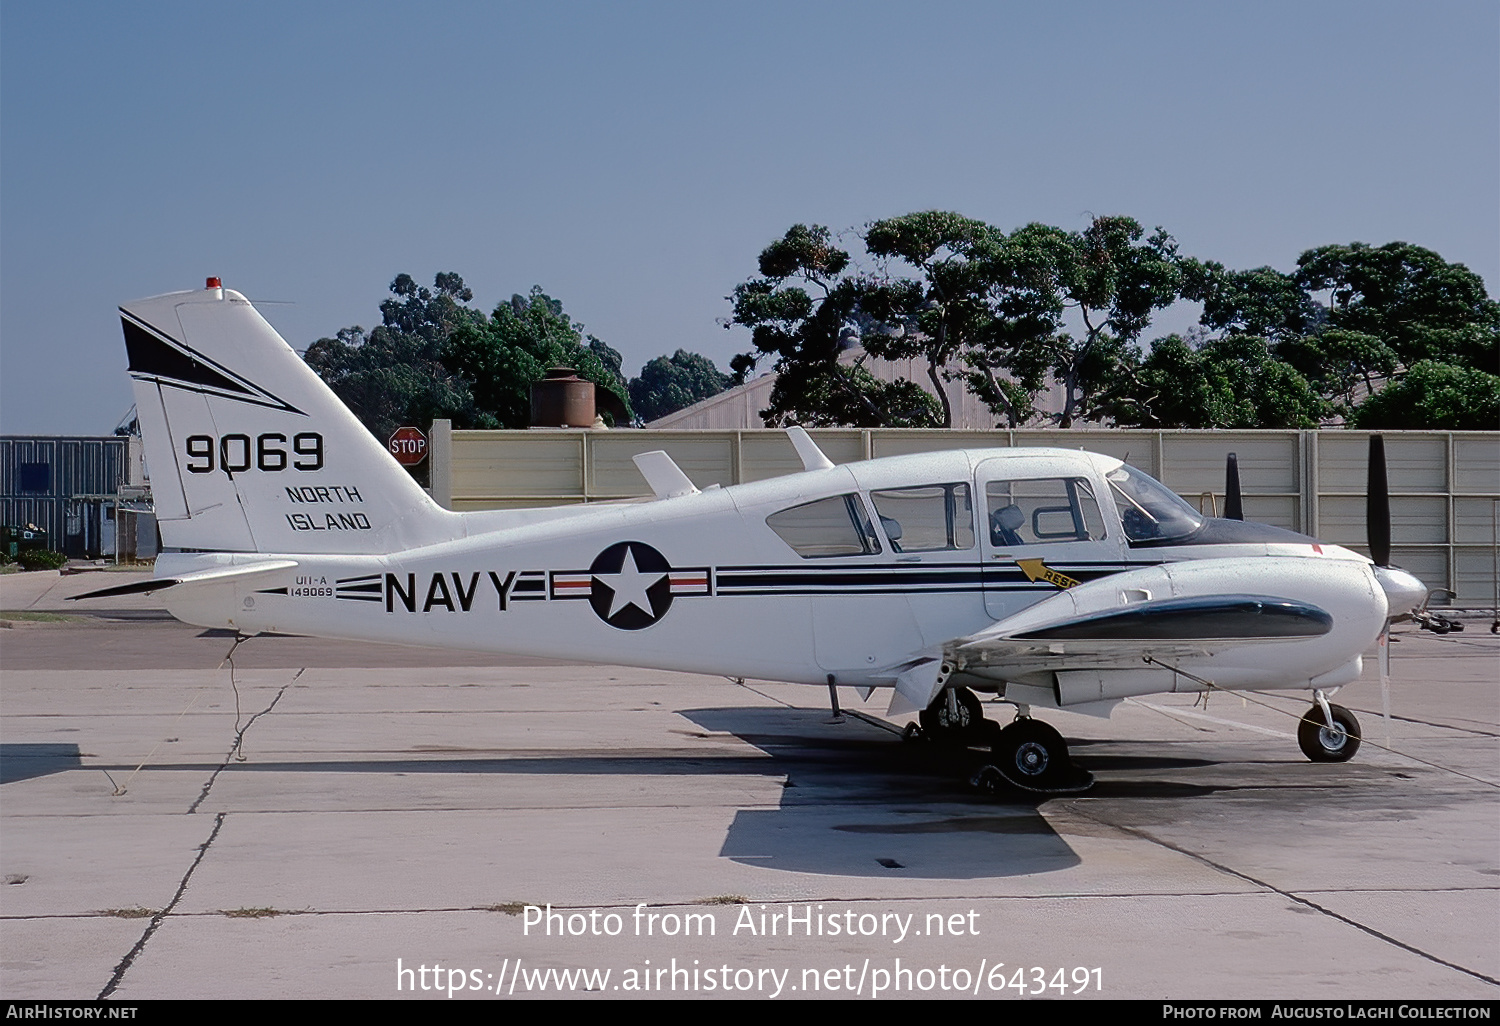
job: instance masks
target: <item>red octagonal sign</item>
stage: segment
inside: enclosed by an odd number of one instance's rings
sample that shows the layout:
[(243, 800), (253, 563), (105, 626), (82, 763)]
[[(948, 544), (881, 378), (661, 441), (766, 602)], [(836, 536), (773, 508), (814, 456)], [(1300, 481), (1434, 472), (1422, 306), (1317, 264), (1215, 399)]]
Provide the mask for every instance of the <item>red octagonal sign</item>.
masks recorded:
[(410, 426), (399, 427), (388, 440), (388, 449), (403, 466), (414, 466), (420, 464), (427, 456), (428, 442), (426, 437), (420, 429)]

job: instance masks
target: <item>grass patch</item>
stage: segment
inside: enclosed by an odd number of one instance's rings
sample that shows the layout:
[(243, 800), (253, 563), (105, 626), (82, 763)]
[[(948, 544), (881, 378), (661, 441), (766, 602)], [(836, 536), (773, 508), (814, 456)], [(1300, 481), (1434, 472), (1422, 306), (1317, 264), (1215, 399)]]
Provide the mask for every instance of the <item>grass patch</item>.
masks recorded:
[(746, 896), (740, 895), (718, 895), (703, 899), (699, 904), (712, 905), (739, 905), (748, 904), (749, 900)]
[(232, 918), (269, 918), (287, 914), (288, 912), (268, 907), (243, 907), (238, 909), (228, 910), (220, 910), (222, 915)]
[(80, 622), (87, 618), (70, 615), (39, 611), (21, 610), (0, 610), (0, 619), (27, 622), (50, 623)]
[(158, 914), (158, 910), (137, 906), (129, 908), (120, 908), (99, 910), (98, 914), (109, 917), (127, 919), (149, 918)]
[(507, 902), (498, 904), (479, 907), (481, 910), (486, 911), (503, 913), (512, 916), (520, 915), (530, 903), (518, 902)]

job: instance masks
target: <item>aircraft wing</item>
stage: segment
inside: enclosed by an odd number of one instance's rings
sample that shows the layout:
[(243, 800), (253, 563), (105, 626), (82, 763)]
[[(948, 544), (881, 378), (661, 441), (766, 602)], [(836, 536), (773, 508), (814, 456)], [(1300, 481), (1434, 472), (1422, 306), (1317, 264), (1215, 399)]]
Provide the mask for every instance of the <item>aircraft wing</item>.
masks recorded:
[(1360, 658), (1347, 656), (1374, 641), (1387, 620), (1386, 598), (1368, 564), (1314, 557), (1261, 556), (1188, 561), (1143, 568), (1076, 585), (971, 635), (954, 639), (943, 646), (945, 663), (953, 670), (1053, 690), (1059, 705), (1175, 689), (1200, 676), (1226, 688), (1326, 686), (1358, 675)]

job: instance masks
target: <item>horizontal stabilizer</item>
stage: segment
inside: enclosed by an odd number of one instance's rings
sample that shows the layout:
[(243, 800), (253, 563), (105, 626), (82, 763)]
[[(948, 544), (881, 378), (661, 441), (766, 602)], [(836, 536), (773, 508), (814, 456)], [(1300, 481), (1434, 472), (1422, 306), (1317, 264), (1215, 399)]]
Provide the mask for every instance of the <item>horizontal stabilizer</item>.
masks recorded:
[(259, 576), (282, 572), (296, 568), (298, 564), (292, 560), (271, 560), (249, 564), (196, 571), (170, 577), (157, 578), (99, 590), (69, 597), (69, 601), (139, 594), (149, 594), (173, 587), (224, 583), (230, 581), (238, 582)]

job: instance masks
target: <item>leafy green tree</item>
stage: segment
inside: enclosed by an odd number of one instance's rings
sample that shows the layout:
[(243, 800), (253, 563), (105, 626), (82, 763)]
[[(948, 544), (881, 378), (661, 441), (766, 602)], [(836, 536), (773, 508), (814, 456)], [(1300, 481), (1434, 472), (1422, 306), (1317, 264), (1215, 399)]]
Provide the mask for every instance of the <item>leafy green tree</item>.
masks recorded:
[(321, 338), (309, 347), (303, 358), (382, 443), (398, 426), (413, 424), (426, 427), (437, 416), (468, 422), (476, 417), (468, 383), (444, 367), (442, 356), (448, 338), (457, 328), (483, 322), (483, 313), (466, 305), (473, 296), (459, 275), (449, 272), (437, 274), (432, 290), (417, 285), (410, 275), (400, 274), (391, 283), (392, 296), (381, 303), (382, 324), (368, 333), (358, 325), (339, 330), (334, 338)]
[(621, 375), (619, 355), (564, 314), (561, 302), (546, 295), (538, 285), (527, 296), (513, 295), (509, 301), (498, 304), (489, 318), (461, 325), (452, 332), (443, 348), (442, 363), (448, 372), (468, 382), (473, 398), (473, 413), (467, 422), (455, 417), (455, 426), (521, 428), (530, 422), (530, 386), (543, 377), (550, 366), (569, 366), (596, 385), (596, 405), (618, 423), (629, 424), (632, 418)]
[(798, 422), (811, 426), (839, 424), (854, 426), (937, 426), (942, 422), (939, 403), (912, 381), (882, 382), (860, 365), (841, 364), (839, 357), (857, 336), (861, 299), (879, 285), (847, 272), (850, 254), (836, 246), (827, 227), (795, 225), (759, 254), (760, 277), (737, 285), (732, 296), (733, 314), (730, 323), (750, 328), (756, 352), (737, 356), (732, 366), (739, 381), (761, 358), (772, 357), (778, 375), (764, 419), (769, 427)]
[(534, 287), (529, 296), (514, 295), (489, 317), (468, 305), (474, 296), (457, 273), (437, 273), (432, 290), (418, 285), (408, 274), (399, 274), (390, 285), (392, 296), (381, 303), (382, 325), (367, 333), (359, 325), (343, 329), (334, 337), (318, 339), (306, 352), (304, 359), (382, 442), (401, 424), (428, 425), (436, 418), (447, 418), (460, 428), (526, 427), (530, 416), (529, 389), (553, 365), (570, 365), (598, 386), (595, 403), (618, 424), (631, 422), (620, 354), (570, 320), (559, 302)]
[(1218, 339), (1192, 340), (1175, 334), (1155, 341), (1144, 359), (1126, 361), (1114, 386), (1101, 395), (1100, 406), (1118, 426), (1165, 428), (1308, 428), (1317, 426), (1327, 407), (1317, 390), (1289, 364), (1275, 357), (1264, 338), (1237, 334)]
[(1318, 247), (1299, 257), (1297, 280), (1309, 293), (1329, 292), (1329, 326), (1361, 333), (1382, 340), (1408, 368), (1425, 359), (1500, 374), (1500, 305), (1489, 298), (1481, 278), (1460, 264), (1447, 263), (1437, 253), (1403, 242), (1395, 242), (1375, 248), (1362, 243)]
[[(1173, 239), (1160, 227), (1148, 237), (1140, 224), (1127, 216), (1096, 217), (1081, 234), (1039, 224), (1030, 224), (1006, 236), (987, 263), (1004, 329), (995, 333), (996, 361), (1024, 380), (1045, 366), (1063, 389), (1063, 407), (1057, 414), (1059, 427), (1071, 427), (1076, 419), (1099, 419), (1106, 410), (1097, 400), (1114, 388), (1133, 345), (1147, 326), (1154, 312), (1173, 303), (1181, 293), (1183, 279)], [(1063, 330), (1070, 311), (1083, 324), (1080, 336)]]
[(1500, 430), (1500, 377), (1475, 368), (1464, 368), (1425, 359), (1361, 404), (1350, 417), (1350, 426), (1367, 429), (1402, 429), (1415, 425), (1438, 430)]
[[(733, 365), (741, 373), (747, 360), (773, 354), (780, 377), (769, 417), (809, 416), (818, 402), (839, 394), (860, 418), (846, 423), (890, 423), (893, 410), (912, 423), (951, 426), (953, 419), (943, 382), (958, 377), (1005, 422), (1015, 427), (1036, 415), (1035, 397), (1051, 375), (1064, 386), (1064, 405), (1057, 418), (1065, 428), (1077, 419), (1101, 416), (1093, 399), (1110, 386), (1153, 313), (1179, 297), (1182, 280), (1173, 240), (1160, 228), (1150, 236), (1130, 217), (1098, 217), (1081, 233), (1032, 223), (1010, 234), (952, 212), (926, 211), (871, 223), (862, 238), (880, 273), (851, 273), (849, 254), (834, 245), (827, 228), (796, 226), (761, 255), (761, 276), (736, 288), (733, 322), (751, 327), (757, 351)], [(876, 396), (871, 374), (856, 384), (853, 368), (841, 368), (837, 358), (848, 335), (857, 334), (867, 354), (890, 360), (912, 359), (924, 363), (938, 417), (928, 419), (911, 382), (900, 382)], [(1083, 323), (1080, 337), (1064, 329), (1071, 315)]]
[[(1409, 390), (1400, 389), (1374, 407), (1384, 427), (1439, 427), (1465, 419), (1439, 382), (1485, 380), (1466, 378), (1467, 372), (1500, 373), (1500, 305), (1489, 299), (1479, 276), (1421, 247), (1399, 242), (1375, 248), (1361, 243), (1320, 247), (1301, 254), (1296, 275), (1284, 275), (1269, 268), (1227, 272), (1220, 264), (1183, 260), (1184, 295), (1205, 304), (1201, 324), (1229, 338), (1239, 334), (1265, 337), (1273, 358), (1283, 361), (1316, 390), (1327, 403), (1326, 416), (1367, 424), (1376, 412), (1361, 417), (1359, 410), (1425, 362), (1431, 363)], [(1327, 293), (1326, 306), (1314, 295)]]
[(720, 372), (710, 358), (680, 349), (670, 357), (660, 356), (645, 364), (640, 375), (629, 382), (629, 396), (632, 408), (641, 420), (649, 422), (678, 411), (721, 392), (730, 386), (733, 377)]
[(991, 286), (984, 261), (996, 247), (998, 233), (988, 225), (951, 212), (929, 211), (873, 222), (863, 235), (867, 251), (887, 268), (896, 260), (921, 273), (919, 278), (884, 276), (862, 280), (857, 312), (865, 317), (861, 334), (864, 347), (871, 355), (890, 360), (915, 359), (924, 363), (932, 389), (942, 409), (941, 427), (952, 427), (953, 413), (944, 382), (953, 377), (982, 376), (991, 389), (987, 394), (1014, 426), (1033, 412), (1029, 401), (1041, 382), (1020, 388), (997, 378), (987, 356), (999, 326), (990, 296)]

